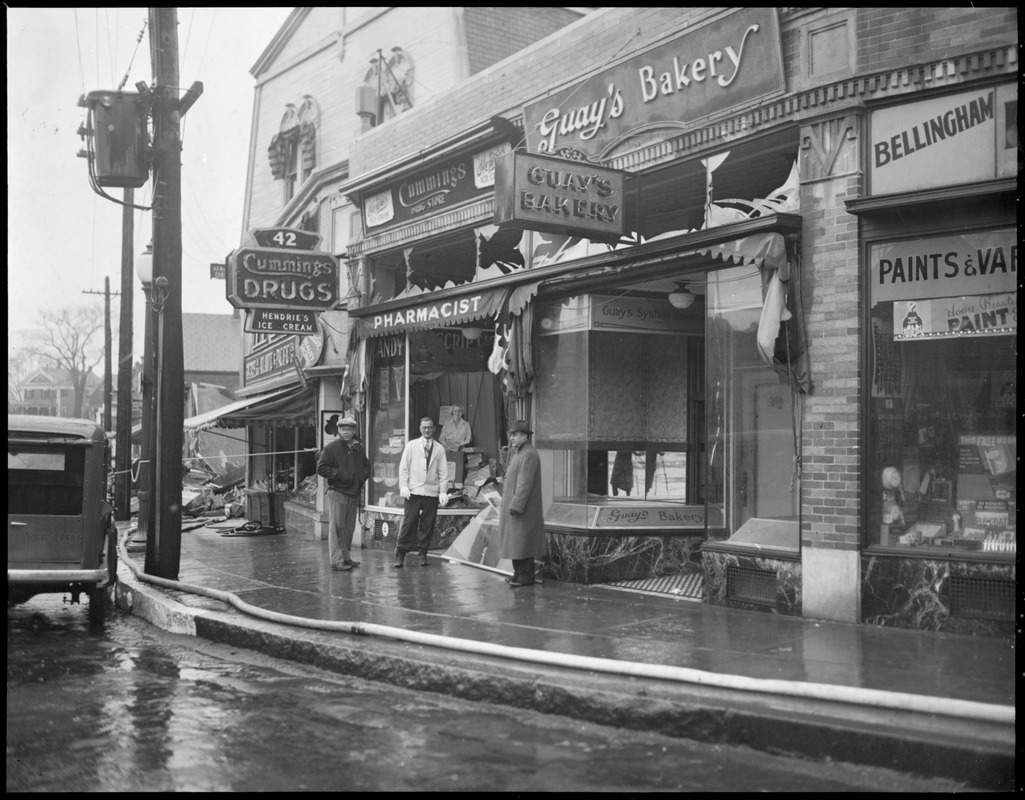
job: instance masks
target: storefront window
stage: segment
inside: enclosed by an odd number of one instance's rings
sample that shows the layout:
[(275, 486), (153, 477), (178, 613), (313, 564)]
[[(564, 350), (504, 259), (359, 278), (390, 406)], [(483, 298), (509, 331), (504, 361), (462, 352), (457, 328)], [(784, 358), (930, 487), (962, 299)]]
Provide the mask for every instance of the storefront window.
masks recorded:
[[(761, 360), (756, 342), (762, 308), (761, 277), (758, 267), (748, 265), (707, 273), (707, 314), (708, 414), (707, 445), (709, 456), (709, 476), (707, 484), (710, 518), (718, 517), (735, 539), (741, 530), (750, 531), (749, 541), (796, 548), (800, 496), (794, 476), (796, 451), (792, 393), (787, 385), (781, 385), (777, 374)], [(766, 525), (766, 520), (792, 522), (792, 526)]]
[(664, 298), (625, 293), (614, 295), (586, 295), (536, 303), (537, 396), (535, 442), (542, 456), (547, 524), (572, 528), (654, 530), (703, 525), (703, 500), (700, 488), (700, 442), (703, 364), (702, 317), (700, 309), (684, 311), (673, 308)]
[(441, 328), (372, 339), (370, 435), (368, 453), (373, 468), (369, 500), (372, 505), (402, 508), (398, 485), (398, 465), (405, 442), (420, 436), (419, 420), (426, 415), (436, 422), (435, 437), (446, 449), (452, 493), (462, 492), (463, 498), (452, 502), (448, 508), (472, 508), (487, 502), (479, 492), (500, 470), (506, 423), (498, 378), (488, 370), (487, 362), (494, 345), (493, 321), (481, 321), (458, 328)]
[(929, 551), (1004, 553), (1012, 559), (1016, 550), (1016, 290), (1016, 245), (1012, 231), (993, 231), (874, 245), (869, 249), (872, 274), (880, 277), (872, 286), (871, 393), (869, 424), (869, 544)]
[(308, 425), (276, 425), (272, 423), (250, 426), (250, 477), (249, 488), (262, 491), (271, 491), (288, 494), (289, 498), (310, 504), (315, 502), (316, 481), (316, 429)]
[(398, 485), (398, 464), (406, 439), (405, 352), (405, 336), (397, 335), (372, 339), (367, 346), (372, 359), (369, 372), (370, 384), (370, 397), (369, 412), (370, 434), (366, 449), (372, 466), (372, 479), (369, 483), (369, 503), (379, 505), (402, 506)]

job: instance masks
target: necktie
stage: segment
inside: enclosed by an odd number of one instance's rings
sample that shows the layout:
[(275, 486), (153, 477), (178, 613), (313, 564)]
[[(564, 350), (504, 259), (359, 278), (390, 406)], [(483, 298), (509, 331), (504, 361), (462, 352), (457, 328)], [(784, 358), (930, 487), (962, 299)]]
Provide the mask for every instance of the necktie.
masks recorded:
[(430, 444), (426, 444), (424, 450), (426, 462), (429, 464), (429, 462), (432, 450), (432, 443)]

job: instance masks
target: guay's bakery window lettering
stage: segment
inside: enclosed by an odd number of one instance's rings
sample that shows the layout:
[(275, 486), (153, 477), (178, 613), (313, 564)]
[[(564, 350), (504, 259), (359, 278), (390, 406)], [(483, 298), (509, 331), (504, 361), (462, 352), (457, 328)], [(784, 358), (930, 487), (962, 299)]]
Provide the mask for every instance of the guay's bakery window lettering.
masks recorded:
[[(667, 504), (662, 506), (654, 505), (647, 505), (643, 507), (617, 506), (599, 508), (594, 523), (595, 528), (672, 529), (704, 529), (706, 517), (705, 506)], [(712, 517), (716, 517), (714, 508)]]
[(879, 302), (965, 296), (1014, 292), (1017, 284), (1017, 237), (1012, 229), (971, 233), (956, 236), (936, 237), (871, 245), (869, 258), (872, 281), (872, 303)]
[(935, 98), (873, 111), (870, 120), (871, 131), (870, 186), (873, 194), (885, 194), (1012, 177), (1017, 174), (1017, 85), (1010, 84)]
[(785, 91), (778, 21), (775, 8), (744, 8), (730, 13), (630, 59), (606, 71), (524, 108), (524, 117), (530, 151), (557, 154), (567, 149), (597, 158), (638, 127), (660, 122), (675, 124), (690, 122), (726, 109)]

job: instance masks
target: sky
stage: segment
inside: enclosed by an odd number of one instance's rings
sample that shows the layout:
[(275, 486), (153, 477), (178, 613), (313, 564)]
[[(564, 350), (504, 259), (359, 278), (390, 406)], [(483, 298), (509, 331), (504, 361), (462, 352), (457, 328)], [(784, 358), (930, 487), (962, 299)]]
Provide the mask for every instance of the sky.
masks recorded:
[[(121, 291), (122, 206), (95, 194), (89, 185), (87, 160), (76, 155), (86, 145), (76, 132), (87, 116), (77, 101), (87, 92), (119, 88), (132, 92), (137, 81), (153, 82), (148, 29), (138, 42), (147, 18), (146, 8), (14, 8), (6, 7), (7, 36), (8, 222), (8, 325), (9, 357), (22, 341), (21, 332), (37, 328), (40, 311), (94, 304), (103, 309), (104, 276), (109, 277), (111, 293)], [(209, 266), (239, 247), (255, 81), (249, 71), (292, 11), (291, 7), (177, 8), (180, 83), (184, 87), (201, 80), (205, 91), (182, 120), (182, 313), (231, 314), (223, 280), (211, 280)], [(134, 352), (141, 358), (144, 295), (133, 270)], [(151, 211), (134, 211), (134, 253), (141, 253), (151, 238)], [(151, 182), (135, 191), (135, 204), (148, 206), (152, 199)], [(115, 331), (119, 320), (119, 297), (111, 297), (111, 317)], [(123, 188), (106, 188), (105, 192), (123, 200)]]

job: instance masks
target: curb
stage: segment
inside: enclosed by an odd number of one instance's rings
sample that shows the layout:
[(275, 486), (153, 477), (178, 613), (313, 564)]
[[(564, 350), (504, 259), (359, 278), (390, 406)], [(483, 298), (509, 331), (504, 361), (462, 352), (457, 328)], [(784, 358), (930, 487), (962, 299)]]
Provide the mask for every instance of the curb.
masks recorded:
[(774, 754), (887, 768), (928, 777), (947, 777), (977, 788), (1004, 789), (1014, 787), (1015, 745), (1014, 727), (992, 722), (942, 719), (900, 710), (872, 709), (821, 700), (790, 698), (627, 676), (617, 676), (509, 660), (360, 635), (312, 630), (250, 617), (220, 601), (203, 599), (204, 609), (178, 602), (176, 590), (153, 587), (138, 580), (129, 566), (121, 565), (116, 594), (118, 607), (168, 632), (193, 636), (341, 674), (418, 691), (429, 691), (475, 702), (487, 702), (606, 725), (729, 746), (743, 745)]

